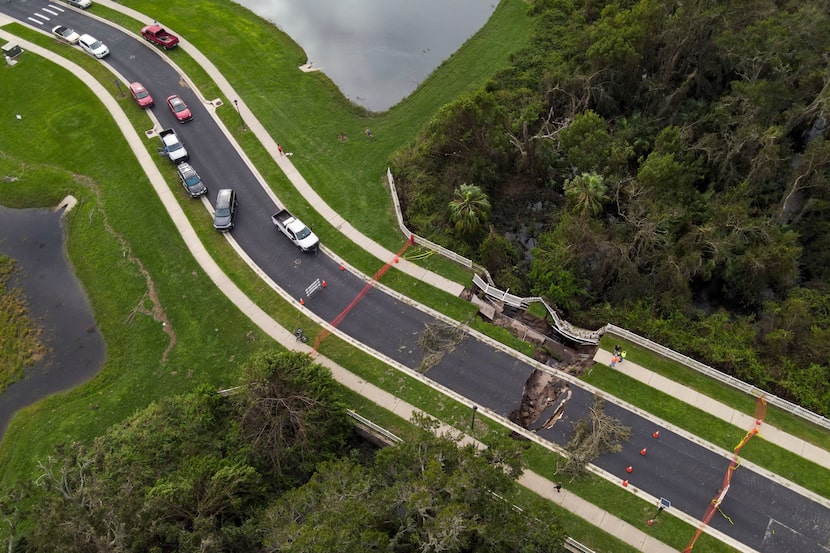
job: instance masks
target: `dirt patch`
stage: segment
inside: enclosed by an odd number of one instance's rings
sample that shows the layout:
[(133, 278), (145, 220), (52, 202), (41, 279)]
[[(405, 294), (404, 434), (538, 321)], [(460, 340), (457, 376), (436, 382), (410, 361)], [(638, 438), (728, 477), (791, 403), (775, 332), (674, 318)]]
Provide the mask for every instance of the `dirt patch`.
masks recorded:
[[(133, 254), (129, 245), (123, 237), (113, 229), (108, 220), (106, 212), (101, 208), (103, 204), (100, 192), (93, 180), (81, 175), (75, 175), (76, 180), (86, 186), (96, 194), (98, 209), (102, 215), (102, 219), (105, 230), (118, 241), (124, 256), (128, 261), (136, 265), (140, 273), (145, 279), (147, 290), (136, 306), (127, 316), (127, 323), (131, 321), (135, 314), (139, 313), (150, 316), (156, 321), (161, 323), (163, 331), (168, 335), (169, 339), (168, 345), (162, 354), (162, 364), (166, 363), (170, 352), (177, 342), (177, 337), (168, 317), (161, 304), (157, 289), (148, 270), (144, 266), (140, 259)], [(149, 306), (145, 305), (145, 301), (149, 299)]]
[(569, 384), (565, 381), (543, 371), (536, 369), (530, 376), (525, 384), (520, 407), (512, 412), (509, 416), (511, 421), (527, 429), (532, 429), (547, 410), (553, 406), (553, 411), (548, 415), (537, 428), (550, 428), (562, 417), (566, 405), (572, 394)]

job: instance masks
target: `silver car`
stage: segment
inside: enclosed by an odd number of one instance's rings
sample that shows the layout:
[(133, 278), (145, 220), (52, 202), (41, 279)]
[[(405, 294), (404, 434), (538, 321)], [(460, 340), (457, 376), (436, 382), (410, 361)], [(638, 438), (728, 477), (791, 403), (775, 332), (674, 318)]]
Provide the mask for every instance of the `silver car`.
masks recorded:
[(220, 189), (217, 195), (214, 217), (214, 228), (220, 231), (231, 231), (234, 227), (237, 209), (237, 199), (234, 189)]

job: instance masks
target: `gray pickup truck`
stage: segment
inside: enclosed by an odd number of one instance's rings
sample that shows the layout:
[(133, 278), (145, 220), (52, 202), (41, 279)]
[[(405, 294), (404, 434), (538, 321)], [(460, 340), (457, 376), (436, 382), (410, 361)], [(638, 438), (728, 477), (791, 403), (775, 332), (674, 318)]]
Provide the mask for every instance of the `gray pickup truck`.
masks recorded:
[(315, 234), (304, 224), (286, 209), (281, 209), (271, 216), (273, 224), (303, 252), (316, 252), (319, 248), (319, 240)]

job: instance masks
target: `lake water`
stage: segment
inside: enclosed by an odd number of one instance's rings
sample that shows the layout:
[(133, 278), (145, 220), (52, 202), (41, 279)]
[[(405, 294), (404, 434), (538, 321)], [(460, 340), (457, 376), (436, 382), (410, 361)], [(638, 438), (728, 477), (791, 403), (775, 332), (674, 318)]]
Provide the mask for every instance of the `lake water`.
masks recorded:
[(374, 111), (385, 111), (413, 92), (426, 77), (484, 25), (497, 6), (497, 0), (235, 0), (258, 15), (273, 22), (304, 49), (312, 66), (320, 69), (339, 87), (343, 94), (355, 103)]
[(24, 378), (10, 386), (0, 394), (0, 438), (16, 411), (52, 394), (74, 387), (90, 379), (100, 370), (105, 358), (105, 343), (96, 325), (89, 302), (65, 255), (63, 230), (59, 213), (40, 209), (10, 209), (0, 205), (0, 253), (15, 260), (18, 277), (13, 284), (24, 291), (32, 316), (43, 330), (43, 338), (50, 350), (43, 362), (26, 369)]

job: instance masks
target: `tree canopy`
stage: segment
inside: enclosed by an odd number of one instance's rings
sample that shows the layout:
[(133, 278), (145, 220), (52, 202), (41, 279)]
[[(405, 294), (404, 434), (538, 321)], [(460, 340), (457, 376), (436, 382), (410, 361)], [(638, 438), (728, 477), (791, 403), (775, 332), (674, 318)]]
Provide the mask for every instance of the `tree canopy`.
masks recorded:
[(564, 537), (549, 509), (521, 514), (508, 502), (523, 466), (517, 442), (503, 437), (504, 444), (483, 451), (459, 444), (457, 439), (433, 434), (437, 422), (426, 418), (415, 419), (420, 429), (407, 442), (377, 452), (363, 445), (352, 431), (330, 373), (303, 354), (266, 352), (255, 356), (244, 365), (240, 385), (224, 395), (205, 385), (190, 394), (158, 401), (89, 444), (71, 443), (59, 448), (47, 459), (40, 460), (37, 478), (0, 497), (0, 516), (5, 521), (0, 534), (10, 551), (87, 553), (204, 552), (359, 552), (377, 550), (401, 552), (514, 553), (558, 551)]
[[(420, 235), (477, 257), (515, 293), (545, 294), (579, 325), (597, 327), (611, 320), (790, 398), (826, 415), (830, 414), (830, 366), (825, 350), (826, 319), (810, 332), (796, 332), (776, 313), (799, 306), (812, 318), (826, 301), (830, 276), (830, 140), (830, 59), (830, 14), (821, 0), (696, 0), (537, 0), (527, 6), (534, 18), (533, 43), (486, 86), (445, 107), (424, 130), (418, 142), (394, 155), (393, 168), (409, 222)], [(454, 190), (465, 182), (475, 182), (490, 199), (489, 235), (452, 232), (453, 221), (446, 208)], [(716, 328), (734, 341), (731, 356), (718, 351), (720, 339), (706, 345), (692, 335), (713, 337)], [(518, 248), (522, 255), (493, 255), (496, 234), (506, 240), (497, 252)]]

